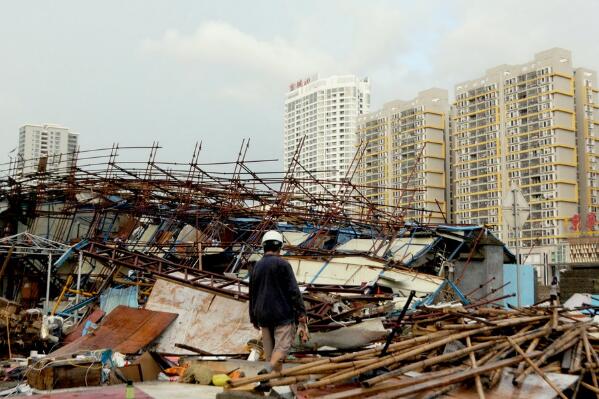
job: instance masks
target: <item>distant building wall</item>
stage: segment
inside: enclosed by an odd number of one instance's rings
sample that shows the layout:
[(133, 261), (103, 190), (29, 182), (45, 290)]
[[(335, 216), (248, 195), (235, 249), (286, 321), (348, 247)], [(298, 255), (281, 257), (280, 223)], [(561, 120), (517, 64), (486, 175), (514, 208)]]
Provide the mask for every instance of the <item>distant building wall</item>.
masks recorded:
[(19, 131), (19, 139), (17, 164), (18, 172), (21, 176), (37, 172), (41, 168), (47, 171), (66, 172), (73, 155), (77, 148), (78, 140), (78, 134), (71, 132), (68, 128), (50, 124), (36, 125), (27, 124), (21, 127)]

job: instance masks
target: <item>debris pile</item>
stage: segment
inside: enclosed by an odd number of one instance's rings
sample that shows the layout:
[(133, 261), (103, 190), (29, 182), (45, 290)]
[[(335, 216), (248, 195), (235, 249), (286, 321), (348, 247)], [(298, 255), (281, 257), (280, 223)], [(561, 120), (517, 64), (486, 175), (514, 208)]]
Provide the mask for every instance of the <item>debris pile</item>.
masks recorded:
[[(391, 207), (374, 204), (363, 193), (365, 189), (351, 180), (362, 150), (358, 151), (346, 178), (338, 182), (295, 178), (293, 172), (302, 168), (295, 157), (286, 173), (258, 173), (249, 166), (266, 162), (245, 160), (248, 145), (244, 143), (235, 162), (209, 165), (199, 163), (200, 146), (196, 147), (190, 163), (156, 161), (157, 145), (151, 146), (148, 162), (119, 162), (123, 148), (73, 154), (68, 170), (48, 172), (42, 169), (26, 177), (12, 174), (0, 180), (0, 348), (6, 348), (6, 369), (17, 390), (25, 380), (37, 391), (143, 381), (192, 381), (254, 389), (253, 381), (267, 381), (274, 386), (292, 386), (299, 395), (322, 389), (369, 393), (396, 384), (392, 390), (416, 387), (431, 375), (451, 385), (473, 378), (488, 387), (501, 379), (497, 371), (513, 365), (524, 383), (539, 372), (527, 362), (531, 359), (542, 371), (572, 351), (565, 374), (581, 376), (579, 387), (598, 387), (594, 380), (582, 380), (596, 372), (596, 327), (577, 313), (554, 307), (525, 307), (506, 309), (517, 290), (505, 266), (515, 262), (514, 256), (488, 227), (428, 223), (442, 208)], [(282, 233), (284, 240), (282, 256), (289, 262), (302, 291), (311, 339), (295, 347), (282, 375), (253, 376), (262, 368), (260, 335), (248, 319), (249, 272), (262, 255), (260, 240), (265, 231), (273, 229)], [(315, 194), (305, 186), (317, 184), (324, 194)], [(520, 287), (534, 286), (534, 281), (521, 279)], [(538, 352), (558, 348), (545, 359)], [(413, 194), (418, 190), (403, 189), (396, 195)], [(233, 171), (207, 170), (228, 165)], [(569, 348), (559, 347), (567, 337)]]
[(279, 372), (239, 379), (229, 383), (230, 388), (247, 387), (259, 382), (267, 382), (272, 387), (282, 385), (295, 385), (297, 395), (302, 397), (351, 398), (365, 397), (388, 398), (409, 397), (418, 393), (435, 391), (437, 395), (465, 388), (459, 385), (464, 382), (472, 384), (480, 397), (485, 397), (485, 391), (492, 389), (505, 380), (521, 388), (529, 375), (537, 375), (560, 397), (566, 397), (562, 391), (569, 389), (571, 394), (582, 386), (592, 392), (598, 392), (596, 374), (599, 363), (596, 346), (599, 342), (599, 328), (588, 316), (556, 307), (537, 307), (509, 310), (492, 307), (478, 307), (467, 309), (460, 305), (433, 309), (428, 308), (416, 310), (404, 320), (404, 334), (387, 346), (381, 345), (332, 357), (320, 356)]

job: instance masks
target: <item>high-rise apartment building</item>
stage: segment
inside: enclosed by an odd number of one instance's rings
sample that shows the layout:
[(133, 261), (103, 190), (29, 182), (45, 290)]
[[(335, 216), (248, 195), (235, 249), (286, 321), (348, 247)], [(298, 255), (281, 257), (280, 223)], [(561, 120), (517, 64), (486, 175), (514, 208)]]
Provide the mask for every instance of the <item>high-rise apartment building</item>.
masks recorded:
[(392, 205), (393, 191), (391, 185), (391, 172), (392, 168), (391, 161), (392, 157), (391, 148), (391, 137), (390, 126), (391, 116), (395, 109), (392, 105), (394, 103), (386, 103), (381, 110), (359, 116), (357, 122), (357, 138), (359, 143), (364, 143), (365, 149), (356, 174), (356, 181), (361, 186), (360, 190), (369, 201), (375, 204), (384, 205)]
[(67, 128), (49, 124), (39, 125), (28, 124), (21, 127), (19, 131), (19, 141), (17, 166), (19, 175), (24, 175), (41, 171), (49, 171), (66, 172), (73, 155), (77, 148), (78, 138), (78, 134), (72, 132)]
[[(308, 171), (296, 170), (295, 177), (299, 179), (308, 178), (310, 174), (319, 179), (330, 181), (339, 181), (344, 178), (356, 153), (356, 117), (369, 111), (370, 97), (370, 85), (368, 79), (360, 79), (352, 75), (343, 76), (333, 76), (321, 79), (316, 76), (291, 84), (285, 100), (284, 139), (284, 169), (288, 169), (300, 141), (305, 137), (304, 145), (299, 156), (299, 162)], [(321, 193), (325, 190), (317, 183), (307, 183), (303, 185), (312, 195)]]
[(599, 142), (599, 122), (595, 118), (597, 110), (597, 84), (595, 72), (580, 68), (573, 68), (570, 51), (556, 48), (536, 54), (533, 61), (520, 65), (502, 65), (488, 70), (485, 76), (456, 85), (452, 121), (451, 144), (452, 192), (454, 221), (458, 223), (494, 225), (502, 239), (513, 247), (515, 240), (514, 232), (506, 227), (503, 200), (513, 185), (519, 187), (530, 206), (530, 215), (520, 232), (520, 245), (550, 254), (560, 240), (578, 234), (586, 220), (592, 220), (590, 214), (597, 211), (599, 204)]
[(385, 104), (380, 111), (370, 113), (358, 118), (358, 140), (367, 145), (359, 167), (357, 181), (364, 186), (363, 191), (366, 197), (373, 202), (383, 205), (403, 207), (404, 218), (426, 223), (445, 222), (448, 212), (448, 177), (447, 173), (448, 165), (447, 145), (449, 104), (447, 90), (433, 88), (419, 93), (417, 97), (409, 101), (396, 100)]
[(597, 223), (597, 216), (599, 212), (599, 101), (598, 97), (599, 89), (597, 78), (597, 72), (582, 68), (576, 68), (574, 78), (578, 148), (580, 158), (578, 163), (580, 218), (583, 230), (590, 231), (599, 230)]

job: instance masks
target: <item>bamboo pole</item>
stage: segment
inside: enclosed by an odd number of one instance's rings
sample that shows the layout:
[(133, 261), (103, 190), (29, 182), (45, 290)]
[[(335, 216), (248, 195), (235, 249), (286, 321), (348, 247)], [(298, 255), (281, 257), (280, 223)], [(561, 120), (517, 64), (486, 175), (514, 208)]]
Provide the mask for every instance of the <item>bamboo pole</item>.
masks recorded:
[(568, 399), (562, 392), (546, 375), (529, 357), (521, 348), (518, 344), (513, 341), (509, 336), (505, 337), (512, 346), (535, 371), (540, 377), (544, 379), (557, 394), (563, 399)]
[[(419, 347), (413, 349), (398, 355), (393, 353), (383, 358), (378, 362), (356, 369), (341, 373), (337, 376), (333, 377), (326, 377), (318, 381), (309, 382), (300, 386), (305, 389), (312, 388), (317, 388), (342, 381), (379, 368), (388, 366), (394, 363), (400, 362), (409, 358), (439, 347), (456, 340), (462, 339), (468, 336), (479, 333), (490, 331), (496, 328), (519, 324), (526, 319), (537, 319), (534, 317), (530, 318), (524, 318), (516, 320), (507, 320), (503, 323), (493, 326), (478, 328), (480, 329), (466, 331), (450, 335), (446, 337)], [(541, 316), (541, 320), (546, 317)]]
[[(534, 363), (538, 366), (542, 365), (548, 358), (563, 351), (576, 344), (578, 340), (574, 339), (580, 334), (580, 329), (575, 329), (564, 334), (550, 345), (546, 348), (542, 356)], [(522, 373), (514, 376), (513, 382), (515, 385), (519, 385), (523, 382), (527, 375), (533, 371), (533, 368), (529, 366), (528, 368), (524, 369)]]
[[(476, 368), (470, 368), (460, 372), (454, 373), (446, 377), (432, 379), (428, 377), (416, 380), (413, 384), (404, 388), (396, 389), (390, 384), (386, 387), (388, 391), (392, 390), (392, 392), (385, 392), (371, 397), (370, 399), (391, 399), (410, 396), (420, 392), (464, 381), (474, 377), (476, 375), (484, 374), (495, 369), (511, 366), (523, 360), (522, 356), (519, 355), (514, 357), (495, 362)], [(541, 352), (533, 352), (532, 357), (538, 356)]]
[(558, 326), (558, 310), (557, 306), (553, 308), (552, 317), (552, 328), (555, 330)]
[(69, 275), (58, 298), (55, 303), (51, 314), (54, 315), (57, 311), (66, 293), (69, 289), (73, 281), (73, 276)]
[[(311, 368), (330, 363), (338, 363), (357, 358), (361, 356), (370, 355), (378, 355), (382, 348), (373, 348), (356, 352), (344, 354), (336, 357), (321, 359), (313, 362), (282, 370), (280, 373), (276, 372), (237, 380), (230, 383), (231, 387), (239, 386), (254, 382), (259, 382), (268, 380), (274, 378), (279, 378), (285, 376), (309, 373)], [(393, 352), (429, 341), (436, 338), (450, 335), (452, 331), (441, 331), (439, 332), (412, 338), (389, 345), (388, 351)]]
[(582, 383), (580, 384), (589, 390), (593, 392), (597, 395), (599, 395), (599, 388), (596, 387), (584, 382), (580, 382)]
[[(485, 364), (489, 361), (496, 360), (500, 360), (509, 354), (512, 350), (509, 344), (505, 342), (499, 345), (500, 350), (491, 353), (490, 356), (484, 356), (479, 363), (480, 365)], [(489, 375), (489, 380), (487, 385), (488, 389), (491, 389), (497, 385), (500, 381), (502, 377), (503, 373), (503, 367), (492, 371)], [(549, 322), (544, 327), (539, 330), (540, 334), (535, 334), (533, 339), (537, 339), (550, 333)], [(511, 337), (514, 338), (523, 334), (526, 334), (532, 326), (529, 324), (522, 329), (516, 334)]]
[[(482, 342), (484, 343), (475, 344), (470, 347), (466, 347), (453, 352), (442, 354), (434, 357), (428, 358), (418, 362), (410, 364), (390, 372), (363, 381), (363, 385), (370, 387), (383, 381), (390, 378), (399, 376), (409, 371), (413, 371), (419, 368), (424, 368), (447, 361), (451, 361), (459, 358), (469, 353), (487, 349), (498, 344), (495, 342)], [(516, 338), (516, 342), (526, 342), (527, 340), (535, 338), (536, 335), (544, 334), (544, 331), (530, 332), (529, 335), (523, 336)]]
[(577, 398), (578, 392), (580, 388), (582, 382), (584, 378), (584, 374), (585, 374), (584, 370), (583, 370), (580, 375), (573, 393), (572, 396), (572, 398)]
[[(531, 342), (527, 348), (526, 353), (528, 354), (535, 350), (535, 349), (540, 341), (540, 339), (536, 338), (531, 341)], [(524, 362), (519, 364), (517, 369), (515, 373), (517, 375), (521, 373), (524, 369), (526, 362), (525, 364)]]
[(503, 374), (504, 369), (503, 368), (499, 368), (499, 369), (494, 370), (490, 373), (490, 377), (487, 386), (488, 389), (492, 389), (501, 381)]
[(589, 362), (593, 363), (593, 359), (594, 359), (594, 363), (599, 366), (599, 356), (595, 351), (588, 338), (587, 330), (583, 330), (583, 335), (582, 333), (583, 341), (587, 343), (586, 344), (591, 354), (592, 358), (588, 358)]
[[(325, 358), (316, 361), (285, 369), (280, 372), (274, 372), (236, 380), (229, 383), (230, 388), (244, 385), (255, 382), (266, 381), (275, 378), (280, 378), (286, 376), (301, 374), (310, 374), (310, 369), (319, 366), (331, 363), (338, 363), (349, 360), (364, 355), (377, 355), (383, 348), (373, 348), (366, 350), (350, 353), (331, 358)], [(440, 332), (412, 338), (396, 343), (390, 345), (388, 351), (393, 352), (425, 342), (429, 341), (433, 339), (450, 335), (452, 331), (440, 331)]]
[[(477, 374), (475, 377), (475, 384), (479, 399), (485, 399), (485, 395), (484, 392), (480, 375)], [(473, 368), (477, 368), (477, 364), (475, 355), (473, 351), (472, 350), (469, 354), (470, 361)], [(468, 348), (472, 348), (471, 338), (468, 336), (466, 339), (467, 346)]]
[(461, 339), (472, 334), (475, 330), (468, 331), (454, 334), (433, 342), (407, 351), (400, 354), (391, 353), (376, 362), (363, 367), (356, 368), (339, 374), (333, 377), (326, 377), (320, 380), (303, 384), (302, 388), (306, 389), (313, 388), (317, 388), (342, 381), (376, 369), (400, 362), (409, 358), (430, 350), (444, 345), (457, 339)]
[(299, 383), (307, 380), (311, 378), (311, 375), (299, 375), (297, 376), (286, 377), (279, 379), (275, 379), (268, 382), (268, 383), (271, 387), (278, 386), (285, 386)]
[(423, 381), (430, 379), (445, 377), (459, 371), (464, 371), (463, 367), (459, 366), (441, 370), (436, 372), (425, 373), (417, 377), (413, 377), (403, 376), (404, 378), (400, 380), (395, 380), (395, 382), (389, 382), (372, 386), (356, 388), (340, 392), (329, 394), (320, 399), (338, 399), (361, 398), (367, 395), (374, 394), (388, 390), (388, 386), (392, 386), (392, 389), (397, 389), (412, 385), (419, 381)]
[(9, 355), (9, 360), (12, 360), (11, 337), (10, 339), (10, 326), (9, 313), (7, 309), (6, 314), (6, 324), (7, 336), (7, 340)]
[(584, 344), (583, 343), (584, 339), (579, 341), (573, 353), (572, 359), (569, 370), (569, 373), (572, 374), (578, 373), (581, 369), (582, 356), (582, 352)]
[(340, 369), (344, 369), (352, 367), (361, 367), (373, 363), (377, 361), (377, 359), (367, 359), (369, 360), (364, 360), (348, 362), (341, 363), (325, 364), (313, 367), (309, 369), (298, 372), (294, 372), (288, 375), (292, 376), (297, 375), (302, 375), (306, 374), (306, 371), (309, 371), (309, 374), (316, 374), (325, 373), (331, 371), (337, 371)]
[[(592, 348), (589, 341), (585, 329), (582, 332), (582, 339), (585, 351), (585, 354), (587, 358), (588, 362), (593, 363)], [(589, 367), (588, 369), (591, 375), (592, 381), (595, 388), (599, 388), (598, 380), (595, 372), (593, 368)], [(595, 392), (597, 398), (599, 399), (599, 391), (591, 390)]]

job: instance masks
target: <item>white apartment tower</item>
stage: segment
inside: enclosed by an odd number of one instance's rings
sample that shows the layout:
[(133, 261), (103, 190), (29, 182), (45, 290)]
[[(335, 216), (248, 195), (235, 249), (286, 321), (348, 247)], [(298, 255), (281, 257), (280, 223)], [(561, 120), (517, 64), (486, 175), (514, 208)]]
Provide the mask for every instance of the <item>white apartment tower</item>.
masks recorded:
[(78, 138), (78, 134), (70, 132), (68, 128), (50, 124), (38, 125), (27, 124), (21, 127), (19, 131), (19, 140), (17, 166), (18, 172), (21, 176), (42, 171), (66, 172), (73, 155), (77, 148)]
[[(368, 79), (360, 79), (352, 75), (343, 75), (324, 78), (313, 77), (293, 83), (289, 87), (285, 102), (284, 135), (284, 169), (288, 170), (299, 143), (305, 137), (304, 144), (298, 160), (305, 170), (296, 168), (295, 177), (299, 179), (309, 179), (311, 175), (320, 180), (339, 181), (345, 177), (356, 151), (356, 117), (369, 111), (370, 97), (370, 85)], [(321, 194), (326, 190), (317, 183), (308, 182), (303, 186), (312, 194)]]
[(502, 65), (491, 69), (482, 77), (456, 85), (451, 135), (454, 218), (456, 223), (479, 224), (490, 224), (496, 227), (503, 240), (513, 247), (514, 241), (513, 232), (506, 227), (502, 201), (513, 185), (519, 186), (530, 206), (530, 217), (519, 233), (521, 246), (532, 248), (533, 253), (551, 254), (559, 242), (578, 235), (585, 229), (589, 235), (596, 234), (596, 225), (585, 225), (587, 220), (592, 220), (599, 207), (599, 129), (596, 72), (573, 67), (569, 50), (556, 48), (537, 53), (532, 61), (519, 65)]

